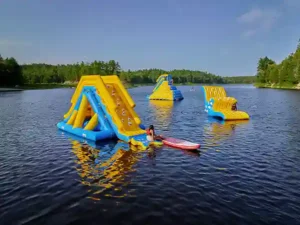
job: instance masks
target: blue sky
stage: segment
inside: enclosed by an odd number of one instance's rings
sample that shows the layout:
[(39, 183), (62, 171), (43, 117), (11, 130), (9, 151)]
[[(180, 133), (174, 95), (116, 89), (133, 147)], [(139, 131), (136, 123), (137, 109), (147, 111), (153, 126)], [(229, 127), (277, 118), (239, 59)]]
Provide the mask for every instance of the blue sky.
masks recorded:
[(258, 58), (266, 55), (279, 62), (296, 48), (300, 33), (300, 0), (174, 0), (39, 0), (0, 0), (0, 54), (4, 57), (14, 56), (20, 63), (43, 62), (52, 64), (114, 59), (118, 61), (124, 69), (160, 68), (166, 70), (183, 68), (187, 69), (208, 71), (222, 76), (255, 75)]

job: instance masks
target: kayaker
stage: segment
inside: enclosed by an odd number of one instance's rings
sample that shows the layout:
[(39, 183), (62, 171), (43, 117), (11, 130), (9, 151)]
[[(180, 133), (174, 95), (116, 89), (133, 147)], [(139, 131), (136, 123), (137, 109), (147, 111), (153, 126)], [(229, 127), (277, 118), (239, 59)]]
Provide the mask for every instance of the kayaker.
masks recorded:
[(147, 130), (146, 128), (147, 138), (148, 141), (161, 140), (163, 139), (163, 137), (159, 135), (157, 137), (154, 130), (154, 126), (152, 125), (151, 124)]

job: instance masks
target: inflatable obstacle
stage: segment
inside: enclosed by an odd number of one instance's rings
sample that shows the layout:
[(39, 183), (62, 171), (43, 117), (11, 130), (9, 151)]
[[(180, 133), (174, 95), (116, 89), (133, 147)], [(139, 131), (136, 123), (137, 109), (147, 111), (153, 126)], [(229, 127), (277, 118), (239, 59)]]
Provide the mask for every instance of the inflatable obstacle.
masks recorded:
[(89, 140), (96, 141), (107, 139), (117, 138), (128, 143), (145, 148), (151, 144), (147, 141), (145, 127), (141, 124), (141, 120), (134, 110), (135, 104), (131, 97), (123, 85), (118, 77), (114, 75), (110, 76), (89, 75), (87, 76), (82, 76), (79, 82), (71, 100), (71, 106), (68, 112), (64, 116), (64, 120), (58, 123), (57, 127), (62, 130), (72, 134)]
[(207, 112), (209, 116), (215, 117), (219, 118), (223, 120), (247, 120), (249, 119), (249, 115), (245, 112), (241, 111), (236, 111), (232, 110), (232, 106), (237, 103), (236, 99), (232, 97), (227, 97), (226, 94), (224, 87), (218, 86), (202, 86), (201, 88), (204, 94), (205, 106), (205, 112)]
[(181, 91), (179, 90), (174, 86), (173, 87), (173, 82), (172, 75), (170, 74), (162, 74), (164, 75), (160, 75), (156, 81), (157, 83), (154, 89), (153, 90), (151, 95), (147, 96), (149, 100), (163, 100), (178, 101), (183, 99), (183, 97)]

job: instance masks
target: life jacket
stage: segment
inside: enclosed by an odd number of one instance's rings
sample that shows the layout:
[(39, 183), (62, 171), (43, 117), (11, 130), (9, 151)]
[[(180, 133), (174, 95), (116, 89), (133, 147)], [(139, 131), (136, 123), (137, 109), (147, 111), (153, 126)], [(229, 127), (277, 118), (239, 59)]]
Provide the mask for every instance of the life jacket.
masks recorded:
[(151, 135), (150, 130), (148, 127), (146, 130), (146, 134), (149, 135)]

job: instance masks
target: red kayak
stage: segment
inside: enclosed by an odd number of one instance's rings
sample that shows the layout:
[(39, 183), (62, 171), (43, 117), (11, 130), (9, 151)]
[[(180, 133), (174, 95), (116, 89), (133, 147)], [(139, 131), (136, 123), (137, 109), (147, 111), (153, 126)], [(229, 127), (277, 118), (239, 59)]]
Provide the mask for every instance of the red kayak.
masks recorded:
[(200, 148), (200, 144), (193, 143), (188, 141), (174, 138), (171, 138), (165, 137), (162, 141), (164, 144), (172, 147), (181, 149), (190, 150), (195, 150)]

